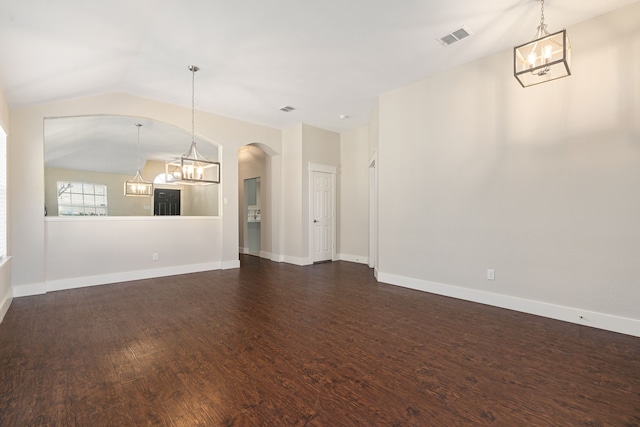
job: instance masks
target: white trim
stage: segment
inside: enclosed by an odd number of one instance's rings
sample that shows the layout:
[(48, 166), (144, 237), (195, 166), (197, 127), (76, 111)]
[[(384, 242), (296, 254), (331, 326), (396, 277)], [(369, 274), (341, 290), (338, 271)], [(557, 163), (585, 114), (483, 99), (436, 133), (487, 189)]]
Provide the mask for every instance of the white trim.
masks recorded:
[(0, 297), (2, 299), (0, 303), (0, 323), (3, 320), (12, 302), (13, 298), (13, 288), (11, 284), (11, 277), (10, 264), (11, 256), (2, 256), (0, 259), (0, 281), (2, 281), (3, 285), (6, 285), (6, 292), (2, 295)]
[(371, 269), (376, 267), (377, 249), (377, 153), (374, 151), (370, 159), (368, 168), (369, 182), (369, 220), (368, 261), (368, 265)]
[(45, 283), (35, 283), (37, 284), (32, 284), (16, 286), (13, 286), (13, 297), (16, 298), (28, 296), (47, 294), (47, 287)]
[(274, 262), (278, 262), (280, 263), (285, 262), (284, 258), (286, 258), (282, 255), (276, 254), (271, 254), (270, 260)]
[[(240, 268), (240, 261), (238, 260), (232, 260), (228, 261), (222, 261), (220, 268), (223, 270), (231, 269)], [(209, 269), (212, 270), (214, 269)]]
[(308, 165), (308, 171), (310, 172), (314, 171), (328, 173), (336, 175), (337, 173), (337, 166), (324, 164), (315, 163), (309, 162)]
[[(337, 166), (308, 162), (308, 218), (307, 225), (308, 247), (308, 256), (311, 260), (312, 265), (314, 258), (314, 254), (313, 250), (314, 246), (313, 214), (314, 194), (313, 172), (319, 172), (331, 174), (331, 178), (332, 194), (333, 198), (332, 203), (332, 237), (331, 260), (334, 261), (337, 259), (336, 255), (337, 233)], [(299, 265), (309, 265), (307, 264), (296, 264)]]
[(377, 150), (373, 150), (373, 151), (370, 156), (369, 161), (369, 166), (371, 166), (371, 164), (377, 161)]
[(436, 294), (484, 304), (554, 319), (596, 328), (640, 337), (640, 320), (636, 319), (626, 318), (564, 306), (510, 296), (428, 281), (380, 272), (376, 277), (381, 282)]
[(188, 216), (180, 215), (162, 216), (151, 215), (147, 216), (50, 216), (44, 217), (44, 222), (62, 222), (101, 221), (105, 222), (116, 221), (184, 221), (207, 220), (222, 220), (222, 215), (214, 216)]
[(264, 251), (260, 251), (259, 256), (261, 258), (272, 260), (271, 259), (273, 255), (270, 252)]
[(79, 288), (137, 280), (191, 273), (220, 269), (222, 265), (218, 262), (204, 263), (162, 268), (132, 271), (100, 275), (79, 277), (49, 281), (46, 282), (46, 292)]
[(13, 297), (11, 288), (10, 288), (0, 304), (0, 323), (3, 320), (13, 300)]
[(312, 265), (314, 261), (310, 258), (303, 258), (288, 256), (287, 257), (286, 255), (281, 257), (282, 261), (280, 262), (283, 262), (299, 266), (303, 266)]
[(368, 264), (368, 257), (364, 256), (347, 254), (338, 254), (337, 257), (340, 260), (350, 262), (365, 264)]

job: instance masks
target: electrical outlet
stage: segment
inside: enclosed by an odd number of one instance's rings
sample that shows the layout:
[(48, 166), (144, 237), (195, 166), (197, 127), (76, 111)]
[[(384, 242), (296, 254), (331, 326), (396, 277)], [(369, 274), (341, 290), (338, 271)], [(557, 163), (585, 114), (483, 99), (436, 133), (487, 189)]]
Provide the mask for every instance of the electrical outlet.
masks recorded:
[(487, 269), (487, 279), (490, 280), (495, 280), (495, 273), (494, 269)]
[(153, 253), (152, 257), (153, 261), (158, 261), (159, 259), (159, 254), (157, 253)]

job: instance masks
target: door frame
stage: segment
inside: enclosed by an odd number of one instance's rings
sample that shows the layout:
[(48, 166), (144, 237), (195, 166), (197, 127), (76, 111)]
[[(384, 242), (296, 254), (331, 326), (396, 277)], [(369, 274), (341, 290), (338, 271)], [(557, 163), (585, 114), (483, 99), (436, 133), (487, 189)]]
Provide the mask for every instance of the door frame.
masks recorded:
[(337, 218), (336, 220), (337, 210), (336, 202), (337, 200), (336, 188), (337, 178), (337, 166), (308, 162), (308, 219), (307, 223), (308, 249), (308, 258), (312, 264), (314, 261), (314, 255), (313, 251), (315, 240), (313, 229), (313, 197), (314, 193), (313, 176), (313, 172), (321, 172), (331, 174), (332, 210), (332, 218), (331, 223), (332, 231), (331, 260), (336, 261)]
[[(153, 208), (152, 212), (152, 216), (182, 216), (182, 201), (183, 193), (182, 188), (167, 188), (163, 186), (154, 186), (153, 191), (152, 204)], [(178, 213), (173, 215), (166, 214), (162, 215), (156, 214), (156, 204), (158, 200), (157, 193), (158, 191), (178, 192)]]
[(377, 153), (374, 151), (369, 161), (369, 245), (368, 266), (371, 268), (377, 269), (376, 260), (377, 262)]
[[(248, 178), (243, 178), (243, 197), (241, 209), (242, 209), (242, 219), (243, 232), (242, 253), (247, 254), (262, 256), (262, 220), (259, 222), (260, 234), (259, 233), (260, 243), (258, 253), (251, 252), (250, 247), (249, 223), (248, 212), (248, 197), (246, 189), (246, 184), (248, 180), (257, 180), (255, 185), (262, 182), (262, 176), (253, 176)], [(263, 208), (263, 203), (261, 203), (262, 195), (262, 189), (257, 196), (256, 204), (261, 206), (260, 207), (261, 212)]]

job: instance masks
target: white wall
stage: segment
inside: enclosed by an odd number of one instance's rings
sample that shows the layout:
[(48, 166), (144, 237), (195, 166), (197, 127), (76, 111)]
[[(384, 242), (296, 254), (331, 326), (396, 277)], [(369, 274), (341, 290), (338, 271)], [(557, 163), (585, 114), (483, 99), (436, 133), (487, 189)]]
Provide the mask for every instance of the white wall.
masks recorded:
[(368, 263), (369, 223), (369, 177), (368, 173), (369, 161), (369, 127), (364, 127), (340, 134), (340, 159), (341, 163), (339, 179), (340, 208), (339, 213), (339, 234), (338, 250), (340, 259), (355, 262)]
[[(76, 267), (73, 257), (78, 255), (76, 246), (87, 226), (91, 235), (97, 236), (100, 232), (98, 223), (70, 223), (47, 219), (46, 228), (44, 219), (43, 122), (45, 117), (103, 114), (126, 115), (155, 119), (186, 129), (191, 127), (191, 109), (121, 94), (110, 94), (101, 96), (21, 108), (12, 111), (10, 169), (11, 225), (12, 280), (16, 296), (45, 292), (50, 280), (57, 289), (66, 278), (78, 286), (83, 282), (75, 276)], [(100, 244), (86, 246), (82, 258), (93, 268), (81, 271), (88, 284), (117, 277), (161, 274), (173, 271), (197, 271), (204, 266), (238, 267), (238, 209), (237, 186), (238, 177), (237, 152), (240, 146), (256, 142), (280, 151), (281, 131), (215, 115), (196, 111), (197, 134), (220, 145), (222, 201), (221, 221), (210, 218), (171, 218), (171, 223), (142, 217), (147, 223), (105, 220), (104, 224), (111, 232), (101, 236)], [(150, 266), (151, 253), (158, 244), (149, 243), (138, 246), (152, 234), (161, 235), (168, 225), (184, 233), (184, 241), (195, 240), (194, 246), (176, 244), (174, 235), (159, 251), (161, 258)], [(54, 266), (47, 257), (52, 257), (54, 252), (58, 263)], [(121, 258), (128, 255), (133, 262), (120, 263)], [(184, 148), (176, 147), (177, 152), (183, 152)], [(19, 180), (14, 171), (21, 171)]]
[[(381, 95), (379, 107), (379, 280), (527, 311), (597, 327), (640, 335), (640, 294), (638, 262), (640, 255), (640, 66), (640, 2), (567, 30), (573, 49), (572, 77), (524, 89), (513, 78), (510, 50)], [(495, 281), (486, 280), (488, 268), (495, 269)]]

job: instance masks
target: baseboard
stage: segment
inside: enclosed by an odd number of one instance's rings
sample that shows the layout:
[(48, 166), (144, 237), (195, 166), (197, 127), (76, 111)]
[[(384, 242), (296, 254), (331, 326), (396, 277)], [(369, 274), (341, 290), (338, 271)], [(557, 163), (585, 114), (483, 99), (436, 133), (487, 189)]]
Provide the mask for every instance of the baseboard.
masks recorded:
[(3, 320), (11, 304), (13, 299), (13, 294), (11, 286), (3, 297), (2, 301), (0, 304), (0, 323)]
[(281, 262), (285, 262), (291, 264), (293, 264), (299, 266), (303, 266), (312, 265), (313, 261), (309, 258), (301, 258), (289, 256), (283, 256)]
[(259, 257), (262, 258), (271, 260), (272, 258), (272, 254), (269, 252), (264, 251), (260, 251)]
[(221, 269), (222, 266), (220, 262), (195, 264), (153, 269), (98, 275), (47, 281), (46, 286), (46, 292), (71, 289), (115, 283), (169, 276)]
[(239, 268), (240, 266), (240, 261), (238, 260), (231, 260), (229, 261), (223, 261), (221, 264), (221, 269), (226, 270), (226, 269), (230, 269)]
[(343, 261), (354, 262), (354, 263), (367, 264), (368, 266), (368, 257), (364, 256), (355, 255), (347, 254), (338, 254), (336, 258)]
[(271, 254), (270, 260), (274, 262), (281, 262), (279, 263), (285, 262), (284, 260), (284, 256), (276, 254)]
[(13, 297), (16, 298), (28, 296), (39, 295), (46, 294), (47, 290), (47, 287), (45, 283), (35, 283), (37, 284), (21, 285), (13, 285)]
[(243, 254), (247, 254), (249, 253), (249, 249), (248, 248), (240, 247), (239, 249), (239, 253)]
[(0, 296), (0, 321), (1, 323), (10, 306), (13, 299), (13, 288), (11, 284), (11, 256), (0, 256), (0, 292), (3, 292)]
[(640, 320), (620, 317), (612, 315), (531, 300), (439, 283), (380, 272), (375, 276), (381, 282), (408, 288), (441, 295), (503, 308), (540, 316), (582, 325), (624, 334), (640, 337)]

